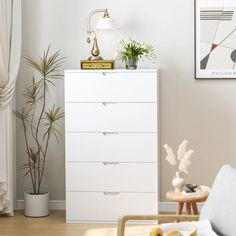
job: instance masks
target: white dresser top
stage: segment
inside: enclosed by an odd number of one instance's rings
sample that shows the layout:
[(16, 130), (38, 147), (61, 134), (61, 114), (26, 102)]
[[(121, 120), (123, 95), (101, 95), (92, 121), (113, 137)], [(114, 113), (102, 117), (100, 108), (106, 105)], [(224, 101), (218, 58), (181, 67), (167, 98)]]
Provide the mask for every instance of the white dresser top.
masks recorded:
[(103, 70), (88, 70), (82, 69), (84, 70), (78, 69), (69, 69), (64, 71), (66, 72), (64, 73), (89, 73), (87, 72), (92, 73), (106, 73), (104, 72), (111, 73), (117, 73), (115, 72), (122, 73), (142, 73), (153, 72), (157, 72), (157, 69), (138, 69), (134, 70), (122, 69)]

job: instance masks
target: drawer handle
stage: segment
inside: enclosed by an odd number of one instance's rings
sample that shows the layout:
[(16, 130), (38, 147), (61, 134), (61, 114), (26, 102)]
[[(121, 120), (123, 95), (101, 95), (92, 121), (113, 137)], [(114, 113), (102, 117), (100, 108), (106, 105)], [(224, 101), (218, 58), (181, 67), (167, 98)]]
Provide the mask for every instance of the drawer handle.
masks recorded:
[(121, 194), (118, 192), (103, 192), (104, 195), (115, 196)]
[(102, 102), (103, 107), (104, 106), (111, 105), (119, 104), (119, 102)]
[(117, 72), (102, 72), (102, 75), (105, 76), (108, 74), (117, 74)]
[(105, 136), (110, 135), (118, 135), (120, 133), (118, 132), (103, 132), (101, 133)]
[(119, 165), (119, 162), (103, 162), (103, 165)]

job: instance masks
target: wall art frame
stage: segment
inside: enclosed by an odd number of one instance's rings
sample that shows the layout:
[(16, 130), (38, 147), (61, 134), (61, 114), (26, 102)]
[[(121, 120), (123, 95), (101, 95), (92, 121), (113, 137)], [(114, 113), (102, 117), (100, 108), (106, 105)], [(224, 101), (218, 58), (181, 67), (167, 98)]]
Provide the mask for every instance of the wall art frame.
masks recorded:
[(194, 5), (195, 31), (194, 39), (195, 37), (195, 79), (236, 79), (236, 0), (194, 0)]

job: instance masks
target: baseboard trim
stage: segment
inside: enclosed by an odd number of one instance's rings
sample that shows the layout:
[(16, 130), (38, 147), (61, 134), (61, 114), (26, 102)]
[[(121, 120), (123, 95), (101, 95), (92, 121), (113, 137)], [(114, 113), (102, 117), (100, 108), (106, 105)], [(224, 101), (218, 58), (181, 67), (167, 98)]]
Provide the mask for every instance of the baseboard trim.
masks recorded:
[(178, 205), (176, 204), (178, 203), (170, 202), (159, 202), (159, 212), (172, 212), (172, 213), (176, 211)]
[[(167, 213), (171, 212), (173, 213), (174, 211), (175, 213), (178, 207), (178, 203), (174, 202), (159, 202), (159, 212), (165, 212)], [(203, 205), (203, 203), (199, 203), (197, 204), (198, 206), (198, 210), (200, 211)], [(182, 210), (185, 211), (185, 209)]]
[[(49, 209), (52, 210), (65, 210), (65, 200), (50, 200), (49, 203)], [(16, 210), (20, 210), (24, 209), (24, 200), (17, 200), (16, 203)]]
[[(176, 212), (177, 207), (178, 207), (177, 203), (171, 202), (159, 202), (159, 212), (164, 212), (168, 213), (169, 212)], [(65, 210), (65, 200), (50, 200), (49, 203), (49, 209), (52, 210)], [(24, 209), (24, 200), (17, 200), (16, 203), (16, 208), (17, 210), (21, 210)], [(200, 210), (203, 204), (201, 202), (198, 206), (199, 210)]]

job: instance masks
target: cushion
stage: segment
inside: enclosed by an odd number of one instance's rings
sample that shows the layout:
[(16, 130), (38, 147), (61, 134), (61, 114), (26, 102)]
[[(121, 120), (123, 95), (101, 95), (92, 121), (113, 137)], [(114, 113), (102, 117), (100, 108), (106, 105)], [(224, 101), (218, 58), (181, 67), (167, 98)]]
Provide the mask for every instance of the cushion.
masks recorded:
[(212, 190), (205, 204), (204, 205), (200, 214), (200, 220), (208, 220), (210, 221), (215, 232), (220, 235), (227, 236), (236, 236), (236, 170), (228, 165), (224, 165), (218, 173), (213, 185)]

